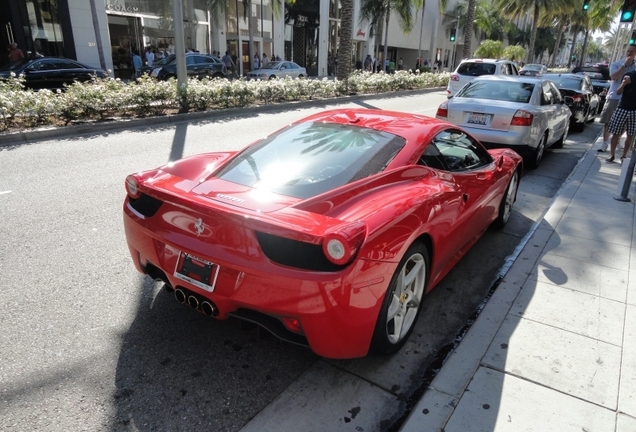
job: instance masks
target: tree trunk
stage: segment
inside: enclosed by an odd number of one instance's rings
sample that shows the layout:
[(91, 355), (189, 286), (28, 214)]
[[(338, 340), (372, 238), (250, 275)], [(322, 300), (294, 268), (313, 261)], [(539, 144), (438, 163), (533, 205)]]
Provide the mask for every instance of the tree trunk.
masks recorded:
[(381, 66), (383, 71), (387, 72), (386, 61), (388, 57), (388, 32), (390, 16), (390, 9), (387, 9), (385, 23), (384, 34), (385, 32), (384, 41), (384, 46), (382, 64)]
[(576, 43), (577, 36), (579, 31), (578, 27), (575, 27), (573, 33), (573, 39), (571, 48), (568, 60), (568, 65), (567, 63), (568, 70), (571, 66), (572, 62), (572, 57), (574, 54)]
[(338, 80), (343, 81), (347, 85), (349, 76), (351, 71), (351, 61), (352, 43), (351, 39), (353, 22), (353, 0), (340, 0), (341, 10), (341, 23), (338, 53), (338, 61), (337, 76)]
[(468, 0), (467, 14), (466, 19), (466, 23), (464, 29), (464, 43), (462, 56), (461, 60), (469, 58), (472, 56), (472, 50), (471, 46), (473, 34), (473, 23), (475, 14), (476, 4), (476, 0)]
[(254, 70), (254, 37), (253, 21), (252, 16), (251, 0), (245, 0), (245, 6), (246, 10), (244, 16), (246, 16), (248, 21), (249, 48), (249, 65), (250, 63), (249, 69), (250, 71)]
[(531, 31), (530, 41), (529, 42), (528, 53), (526, 57), (526, 63), (533, 63), (535, 55), (534, 51), (534, 47), (536, 39), (538, 26), (539, 15), (540, 11), (539, 6), (535, 3), (533, 14), (533, 21)]
[(579, 67), (580, 66), (584, 66), (584, 61), (586, 54), (588, 41), (589, 35), (589, 23), (587, 27), (586, 25), (586, 31), (585, 35), (582, 49), (580, 58), (578, 62)]
[(559, 51), (559, 47), (564, 31), (563, 26), (559, 25), (559, 29), (555, 44), (551, 58), (550, 63), (551, 67), (555, 67), (556, 59), (557, 52)]

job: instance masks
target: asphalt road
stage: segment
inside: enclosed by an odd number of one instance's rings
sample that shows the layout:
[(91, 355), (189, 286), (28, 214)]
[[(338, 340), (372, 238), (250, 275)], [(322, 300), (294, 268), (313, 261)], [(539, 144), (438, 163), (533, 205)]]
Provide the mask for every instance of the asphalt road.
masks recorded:
[[(394, 356), (328, 362), (304, 348), (287, 344), (254, 329), (244, 329), (238, 321), (214, 321), (177, 303), (160, 285), (137, 273), (129, 257), (122, 226), (123, 180), (127, 174), (155, 167), (180, 157), (207, 151), (238, 149), (296, 119), (323, 110), (324, 106), (258, 114), (246, 109), (233, 117), (61, 139), (0, 149), (0, 355), (0, 431), (236, 430), (396, 430), (430, 373), (477, 312), (516, 246), (542, 215), (557, 190), (602, 128), (599, 124), (589, 125), (583, 133), (572, 133), (563, 149), (548, 152), (540, 167), (523, 175), (515, 212), (504, 231), (490, 230), (427, 299), (418, 325), (405, 347)], [(394, 95), (347, 104), (433, 115), (446, 94), (441, 91), (423, 95)]]

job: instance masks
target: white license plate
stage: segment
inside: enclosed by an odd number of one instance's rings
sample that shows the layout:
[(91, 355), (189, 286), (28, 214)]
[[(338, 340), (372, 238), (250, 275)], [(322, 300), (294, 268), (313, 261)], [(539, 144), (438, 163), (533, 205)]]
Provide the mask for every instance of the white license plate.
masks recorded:
[(194, 256), (188, 253), (180, 252), (174, 274), (175, 277), (209, 292), (213, 292), (219, 270), (219, 266), (213, 263)]
[(470, 114), (468, 118), (468, 119), (467, 123), (471, 124), (486, 125), (488, 124), (488, 116), (484, 114)]

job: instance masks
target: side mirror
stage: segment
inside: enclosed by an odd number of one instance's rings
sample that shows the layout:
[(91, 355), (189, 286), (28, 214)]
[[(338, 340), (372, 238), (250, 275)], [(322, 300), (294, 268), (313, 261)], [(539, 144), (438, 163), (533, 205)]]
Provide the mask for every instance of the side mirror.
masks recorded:
[(499, 171), (500, 170), (501, 170), (504, 164), (504, 156), (500, 154), (501, 155), (498, 155), (495, 161), (495, 165)]

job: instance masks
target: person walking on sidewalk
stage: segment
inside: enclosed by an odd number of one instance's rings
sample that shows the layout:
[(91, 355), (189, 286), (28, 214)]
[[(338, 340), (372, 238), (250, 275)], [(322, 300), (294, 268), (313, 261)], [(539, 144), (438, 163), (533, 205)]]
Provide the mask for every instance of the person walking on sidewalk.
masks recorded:
[(620, 137), (626, 128), (627, 134), (621, 158), (621, 163), (624, 161), (631, 147), (636, 130), (636, 70), (626, 74), (623, 78), (616, 92), (621, 98), (613, 114), (609, 123), (608, 130), (612, 134), (610, 152), (610, 156), (606, 162), (613, 162), (615, 158), (615, 153)]
[(634, 61), (636, 57), (636, 43), (628, 46), (625, 59), (620, 59), (610, 65), (610, 87), (608, 91), (603, 109), (600, 116), (600, 122), (604, 123), (603, 136), (603, 142), (601, 146), (597, 151), (602, 152), (606, 151), (609, 145), (610, 135), (609, 124), (613, 114), (621, 99), (621, 95), (616, 92), (622, 82), (622, 78), (625, 74), (636, 70), (636, 65)]

